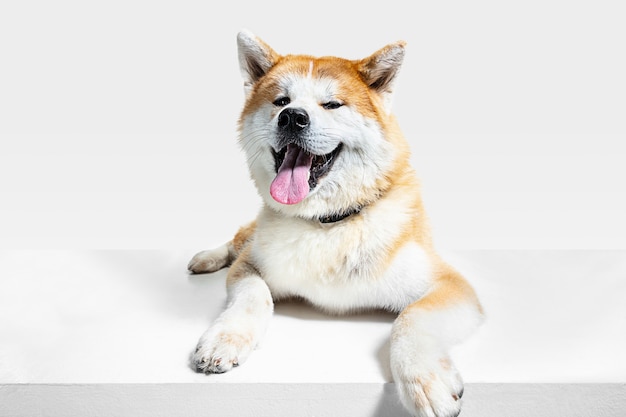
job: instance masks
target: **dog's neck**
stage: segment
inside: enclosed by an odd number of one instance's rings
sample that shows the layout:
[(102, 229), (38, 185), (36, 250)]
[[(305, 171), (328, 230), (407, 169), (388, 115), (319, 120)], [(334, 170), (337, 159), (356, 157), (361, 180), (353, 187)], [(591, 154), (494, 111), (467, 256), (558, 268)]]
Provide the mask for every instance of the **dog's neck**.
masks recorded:
[(323, 224), (334, 223), (341, 221), (349, 217), (360, 213), (363, 207), (362, 206), (359, 206), (348, 209), (347, 211), (340, 212), (318, 217), (318, 221)]

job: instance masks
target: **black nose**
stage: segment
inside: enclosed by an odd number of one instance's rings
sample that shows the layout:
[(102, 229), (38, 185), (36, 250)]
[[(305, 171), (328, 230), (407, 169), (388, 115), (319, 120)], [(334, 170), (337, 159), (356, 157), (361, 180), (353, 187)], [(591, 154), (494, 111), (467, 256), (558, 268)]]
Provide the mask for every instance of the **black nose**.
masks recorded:
[(310, 122), (309, 116), (305, 110), (300, 108), (287, 108), (282, 110), (278, 117), (278, 127), (283, 130), (293, 132), (298, 132), (303, 130), (309, 126)]

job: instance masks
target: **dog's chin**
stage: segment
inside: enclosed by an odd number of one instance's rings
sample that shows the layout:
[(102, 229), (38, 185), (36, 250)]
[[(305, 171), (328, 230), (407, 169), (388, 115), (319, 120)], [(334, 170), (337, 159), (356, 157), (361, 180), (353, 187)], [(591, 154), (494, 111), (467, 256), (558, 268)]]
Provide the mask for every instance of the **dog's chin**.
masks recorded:
[[(309, 193), (317, 187), (320, 179), (326, 176), (331, 170), (343, 147), (343, 143), (339, 143), (339, 145), (332, 151), (326, 154), (320, 155), (311, 154), (312, 158), (312, 162), (309, 171), (308, 185), (309, 187)], [(284, 161), (287, 150), (287, 145), (277, 152), (272, 147), (272, 152), (274, 159), (274, 165), (275, 171), (277, 174)], [(310, 153), (304, 149), (294, 144), (289, 146), (295, 146), (299, 148), (301, 153), (302, 152)]]

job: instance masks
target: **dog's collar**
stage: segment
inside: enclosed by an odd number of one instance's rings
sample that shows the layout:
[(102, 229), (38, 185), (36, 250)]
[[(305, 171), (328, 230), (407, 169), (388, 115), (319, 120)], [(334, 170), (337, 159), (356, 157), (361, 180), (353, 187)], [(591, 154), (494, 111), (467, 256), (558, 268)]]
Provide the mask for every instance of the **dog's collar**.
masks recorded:
[(346, 211), (339, 213), (335, 213), (324, 216), (318, 217), (318, 221), (323, 224), (334, 223), (338, 222), (347, 218), (353, 215), (360, 213), (362, 209), (362, 206), (357, 206)]

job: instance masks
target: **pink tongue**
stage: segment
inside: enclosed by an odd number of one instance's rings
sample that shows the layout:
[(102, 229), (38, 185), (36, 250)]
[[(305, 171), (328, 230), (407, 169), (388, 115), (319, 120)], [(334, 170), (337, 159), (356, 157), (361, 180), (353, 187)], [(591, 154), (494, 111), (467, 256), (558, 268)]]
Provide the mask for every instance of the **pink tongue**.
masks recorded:
[(278, 172), (270, 187), (270, 194), (276, 201), (282, 204), (296, 204), (303, 200), (307, 195), (309, 191), (308, 180), (313, 157), (305, 152), (300, 148), (294, 145), (288, 145), (284, 160), (278, 171)]

